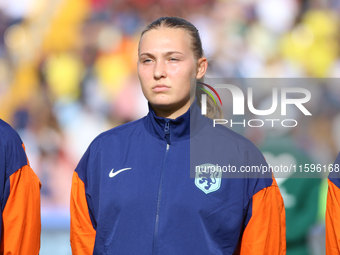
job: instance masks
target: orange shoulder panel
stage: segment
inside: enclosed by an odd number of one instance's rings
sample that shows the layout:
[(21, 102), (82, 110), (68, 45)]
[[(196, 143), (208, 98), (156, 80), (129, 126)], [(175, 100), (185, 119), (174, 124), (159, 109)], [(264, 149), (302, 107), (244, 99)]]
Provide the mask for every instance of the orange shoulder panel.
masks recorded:
[(78, 176), (78, 175), (75, 171), (72, 179), (71, 198), (71, 202), (70, 206), (71, 214), (71, 224), (70, 239), (72, 251), (72, 254), (76, 255), (78, 254), (84, 255), (93, 254), (96, 232), (92, 224), (89, 213), (86, 199), (85, 190), (85, 186), (82, 180)]
[(326, 220), (325, 218), (326, 224), (326, 255), (333, 255), (340, 254), (340, 189), (332, 182), (328, 178), (328, 190), (327, 199)]
[(5, 255), (10, 254), (26, 254), (28, 255), (39, 254), (40, 246), (41, 225), (40, 202), (40, 190), (41, 184), (39, 179), (29, 165), (25, 165), (10, 176), (10, 193), (3, 212), (3, 226), (1, 250)]
[(252, 215), (246, 227), (242, 237), (240, 248), (240, 255), (249, 255), (251, 254), (256, 255), (260, 254), (265, 255), (265, 254), (272, 255), (281, 255), (286, 254), (286, 237), (285, 212), (284, 203), (277, 184), (274, 177), (272, 185), (257, 192), (252, 199)]

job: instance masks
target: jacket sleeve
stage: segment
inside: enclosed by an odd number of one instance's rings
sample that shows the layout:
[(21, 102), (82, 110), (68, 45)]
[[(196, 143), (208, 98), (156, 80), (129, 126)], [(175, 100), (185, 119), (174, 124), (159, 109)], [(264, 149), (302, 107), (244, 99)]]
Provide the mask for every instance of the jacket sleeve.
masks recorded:
[(5, 186), (9, 194), (2, 213), (3, 219), (3, 224), (1, 246), (2, 254), (26, 254), (28, 255), (39, 254), (40, 246), (41, 223), (40, 208), (40, 190), (41, 184), (38, 178), (30, 166), (27, 159), (27, 164), (22, 167), (9, 176), (6, 182)]
[(328, 192), (327, 197), (326, 222), (326, 255), (340, 254), (340, 190), (337, 185), (336, 185), (330, 180), (328, 180)]
[(93, 253), (95, 240), (96, 232), (92, 224), (87, 203), (85, 191), (85, 185), (83, 181), (79, 177), (77, 172), (75, 171), (72, 178), (71, 199), (70, 209), (71, 211), (71, 226), (70, 239), (72, 251), (72, 254), (76, 255), (78, 254), (85, 255)]
[[(327, 201), (325, 221), (326, 227), (326, 255), (340, 254), (340, 171), (332, 171), (328, 177), (328, 186)], [(334, 167), (339, 169), (340, 161), (340, 152), (337, 158), (334, 163)]]
[(241, 242), (240, 253), (242, 255), (255, 255), (259, 254), (278, 255), (286, 254), (286, 245), (285, 210), (283, 200), (276, 182), (273, 176), (272, 185), (262, 189), (252, 196), (252, 200), (251, 217), (244, 231)]

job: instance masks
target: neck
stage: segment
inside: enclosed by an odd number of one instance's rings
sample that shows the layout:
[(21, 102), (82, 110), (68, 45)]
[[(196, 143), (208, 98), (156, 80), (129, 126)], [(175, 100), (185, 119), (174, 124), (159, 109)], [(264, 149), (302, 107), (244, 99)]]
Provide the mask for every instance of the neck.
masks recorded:
[(157, 106), (152, 105), (152, 107), (156, 115), (156, 116), (171, 119), (175, 119), (180, 116), (187, 112), (190, 107), (191, 103), (191, 101), (188, 101), (185, 105), (175, 110), (173, 109), (160, 108)]

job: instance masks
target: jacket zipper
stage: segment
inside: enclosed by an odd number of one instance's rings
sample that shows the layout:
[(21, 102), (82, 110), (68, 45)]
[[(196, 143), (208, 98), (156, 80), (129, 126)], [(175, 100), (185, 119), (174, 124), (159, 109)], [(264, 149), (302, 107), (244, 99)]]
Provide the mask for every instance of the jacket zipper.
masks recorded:
[(165, 126), (164, 131), (166, 140), (168, 145), (171, 145), (170, 138), (170, 122), (167, 120), (165, 124)]
[(153, 243), (153, 255), (156, 255), (157, 253), (158, 234), (159, 226), (159, 219), (160, 207), (162, 191), (162, 186), (164, 174), (166, 166), (168, 152), (171, 144), (170, 137), (170, 123), (168, 119), (165, 124), (164, 132), (165, 134), (166, 142), (167, 140), (165, 155), (162, 168), (160, 181), (159, 186), (158, 196), (157, 201), (157, 208), (155, 221), (155, 225)]

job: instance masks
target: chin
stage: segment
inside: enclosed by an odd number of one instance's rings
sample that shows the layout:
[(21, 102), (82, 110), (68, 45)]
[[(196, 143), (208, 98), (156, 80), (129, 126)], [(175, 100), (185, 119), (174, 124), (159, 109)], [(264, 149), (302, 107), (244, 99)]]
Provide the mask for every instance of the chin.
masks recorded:
[(174, 104), (169, 102), (163, 102), (165, 101), (160, 102), (159, 101), (155, 102), (150, 102), (150, 104), (160, 109), (162, 109), (166, 110), (174, 106)]
[(158, 106), (165, 106), (174, 104), (174, 103), (170, 98), (165, 96), (166, 97), (161, 97), (151, 98), (151, 100), (147, 100), (153, 105)]

